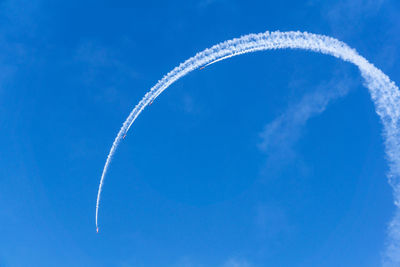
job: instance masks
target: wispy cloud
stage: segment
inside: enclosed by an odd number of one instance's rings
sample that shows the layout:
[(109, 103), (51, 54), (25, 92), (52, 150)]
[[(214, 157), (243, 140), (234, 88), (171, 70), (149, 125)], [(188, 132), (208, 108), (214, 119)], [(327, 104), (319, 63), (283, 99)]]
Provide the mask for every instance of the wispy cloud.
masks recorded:
[(329, 104), (340, 97), (345, 96), (354, 85), (354, 81), (348, 78), (340, 77), (336, 77), (331, 80), (318, 85), (316, 90), (303, 96), (300, 101), (291, 105), (279, 116), (274, 120), (266, 125), (260, 135), (261, 141), (258, 146), (260, 150), (267, 155), (266, 169), (275, 171), (283, 167), (297, 157), (294, 146), (301, 137), (307, 123), (310, 119), (324, 112)]

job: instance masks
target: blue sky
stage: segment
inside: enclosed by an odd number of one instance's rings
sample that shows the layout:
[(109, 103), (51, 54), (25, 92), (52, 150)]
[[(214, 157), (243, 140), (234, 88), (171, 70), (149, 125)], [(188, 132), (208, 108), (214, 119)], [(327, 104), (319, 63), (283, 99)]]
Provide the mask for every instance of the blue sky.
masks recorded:
[(330, 35), (347, 43), (383, 71), (396, 83), (400, 83), (399, 58), (400, 3), (393, 1), (252, 1), (207, 0), (203, 1), (34, 1), (13, 0), (0, 3), (0, 266), (169, 266), (173, 267), (342, 266), (379, 266), (385, 247), (387, 226), (393, 214), (392, 193), (385, 176), (388, 170), (383, 149), (382, 127), (356, 67), (334, 58), (302, 51), (268, 51), (233, 58), (194, 72), (174, 84), (143, 113), (118, 149), (105, 182), (100, 213), (100, 234), (96, 234), (94, 222), (95, 204), (98, 184), (104, 162), (112, 142), (123, 121), (145, 92), (167, 72), (190, 56), (216, 43), (252, 32), (298, 30)]

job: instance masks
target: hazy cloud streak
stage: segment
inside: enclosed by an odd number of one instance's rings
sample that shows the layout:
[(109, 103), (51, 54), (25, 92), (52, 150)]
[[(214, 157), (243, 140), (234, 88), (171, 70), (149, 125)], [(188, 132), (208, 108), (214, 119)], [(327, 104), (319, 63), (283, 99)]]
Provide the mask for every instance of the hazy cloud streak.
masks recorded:
[(352, 81), (343, 77), (340, 77), (324, 83), (319, 86), (315, 92), (309, 93), (303, 96), (300, 101), (290, 106), (278, 117), (266, 125), (260, 135), (262, 140), (258, 146), (260, 150), (268, 154), (267, 166), (267, 170), (274, 168), (280, 168), (296, 156), (292, 147), (297, 142), (301, 135), (304, 127), (309, 119), (322, 113), (330, 103), (338, 98), (345, 96), (349, 91), (352, 86)]

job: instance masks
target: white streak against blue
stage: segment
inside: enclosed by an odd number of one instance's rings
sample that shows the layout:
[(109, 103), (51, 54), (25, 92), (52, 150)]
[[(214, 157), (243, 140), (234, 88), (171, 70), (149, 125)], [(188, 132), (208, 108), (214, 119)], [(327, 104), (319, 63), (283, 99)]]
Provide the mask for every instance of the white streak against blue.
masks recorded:
[(148, 104), (155, 100), (163, 91), (176, 81), (190, 72), (204, 66), (238, 55), (264, 50), (287, 49), (301, 49), (330, 55), (352, 63), (358, 67), (374, 102), (377, 113), (380, 117), (384, 127), (385, 146), (387, 158), (389, 162), (390, 170), (388, 174), (390, 184), (394, 192), (394, 202), (397, 208), (396, 215), (389, 227), (389, 241), (384, 265), (389, 265), (393, 262), (400, 265), (400, 188), (399, 184), (400, 176), (400, 133), (399, 129), (400, 107), (400, 93), (398, 87), (382, 72), (346, 44), (331, 37), (303, 32), (281, 32), (277, 31), (246, 35), (242, 37), (223, 42), (201, 52), (182, 63), (167, 74), (150, 89), (131, 112), (118, 133), (114, 141), (104, 166), (97, 195), (96, 212), (96, 227), (98, 227), (98, 213), (101, 193), (105, 177), (112, 158), (122, 138), (128, 131), (136, 119)]

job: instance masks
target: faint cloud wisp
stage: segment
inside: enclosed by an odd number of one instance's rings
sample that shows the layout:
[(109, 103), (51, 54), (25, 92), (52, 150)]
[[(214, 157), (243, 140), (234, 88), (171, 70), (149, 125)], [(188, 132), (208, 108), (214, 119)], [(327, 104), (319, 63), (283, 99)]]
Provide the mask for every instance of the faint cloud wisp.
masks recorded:
[(261, 141), (258, 145), (259, 149), (267, 155), (266, 168), (276, 170), (283, 167), (297, 157), (293, 147), (303, 133), (305, 125), (311, 118), (320, 114), (325, 111), (328, 105), (333, 101), (347, 94), (354, 83), (350, 79), (341, 77), (341, 78), (335, 78), (328, 82), (319, 85), (316, 91), (307, 94), (302, 97), (300, 101), (288, 107), (281, 115), (271, 122), (266, 125), (260, 135)]

